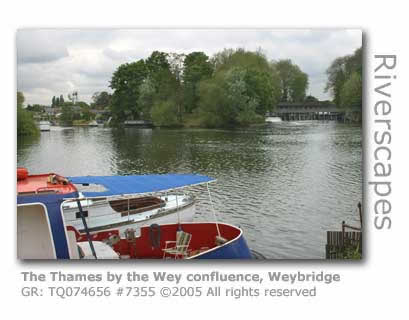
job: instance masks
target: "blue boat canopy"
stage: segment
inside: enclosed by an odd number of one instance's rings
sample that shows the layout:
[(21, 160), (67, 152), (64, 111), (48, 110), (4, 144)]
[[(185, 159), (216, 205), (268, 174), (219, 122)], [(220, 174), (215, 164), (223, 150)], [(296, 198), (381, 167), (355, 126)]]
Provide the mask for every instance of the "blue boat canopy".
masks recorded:
[(130, 194), (138, 194), (160, 192), (168, 190), (207, 183), (216, 180), (214, 179), (203, 175), (185, 174), (154, 174), (150, 175), (139, 175), (117, 176), (91, 176), (69, 177), (68, 178), (72, 184), (80, 184), (85, 186), (90, 185), (99, 185), (103, 187), (103, 190), (99, 191), (82, 191), (83, 196), (91, 198), (94, 197), (105, 197)]

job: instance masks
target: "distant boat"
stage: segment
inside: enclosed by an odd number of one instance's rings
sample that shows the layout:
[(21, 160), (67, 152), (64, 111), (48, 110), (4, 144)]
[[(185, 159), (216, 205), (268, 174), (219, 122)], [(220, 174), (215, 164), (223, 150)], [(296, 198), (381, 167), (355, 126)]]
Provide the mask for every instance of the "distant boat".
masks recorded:
[(51, 122), (50, 124), (50, 122), (45, 120), (42, 120), (38, 122), (38, 126), (40, 130), (41, 131), (50, 131)]
[(134, 127), (149, 128), (153, 126), (152, 122), (151, 121), (143, 120), (127, 120), (123, 122), (126, 127)]
[(90, 127), (98, 127), (98, 123), (94, 120), (88, 123), (89, 128)]
[(267, 117), (265, 121), (271, 123), (283, 122), (281, 121), (283, 120), (279, 117)]

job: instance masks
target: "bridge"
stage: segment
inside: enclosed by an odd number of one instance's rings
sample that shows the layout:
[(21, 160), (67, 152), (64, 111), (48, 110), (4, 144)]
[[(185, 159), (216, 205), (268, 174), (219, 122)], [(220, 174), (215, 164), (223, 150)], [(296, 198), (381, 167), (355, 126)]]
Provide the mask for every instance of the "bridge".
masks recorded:
[(279, 103), (275, 111), (268, 113), (268, 116), (273, 117), (279, 117), (283, 120), (289, 121), (300, 120), (339, 120), (343, 121), (344, 119), (345, 112), (336, 108), (334, 104), (318, 102), (292, 103), (287, 102), (283, 103)]

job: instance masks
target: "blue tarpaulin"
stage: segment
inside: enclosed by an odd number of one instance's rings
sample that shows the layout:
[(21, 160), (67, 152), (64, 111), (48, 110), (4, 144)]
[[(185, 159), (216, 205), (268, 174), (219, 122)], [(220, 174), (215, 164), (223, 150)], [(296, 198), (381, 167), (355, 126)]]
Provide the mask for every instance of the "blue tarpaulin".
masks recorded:
[(151, 175), (139, 175), (117, 176), (95, 176), (67, 177), (73, 184), (92, 185), (102, 185), (105, 190), (101, 191), (81, 191), (85, 197), (103, 197), (128, 194), (149, 193), (164, 191), (172, 189), (207, 183), (216, 180), (214, 179), (203, 175), (185, 174), (155, 174)]

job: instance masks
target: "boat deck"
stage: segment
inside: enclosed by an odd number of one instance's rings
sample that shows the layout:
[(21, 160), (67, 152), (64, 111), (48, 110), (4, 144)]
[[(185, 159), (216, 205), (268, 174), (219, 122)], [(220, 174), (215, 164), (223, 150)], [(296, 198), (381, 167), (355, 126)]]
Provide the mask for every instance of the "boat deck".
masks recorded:
[[(59, 181), (55, 183), (49, 183), (49, 177), (55, 174), (44, 174), (40, 175), (30, 175), (24, 179), (17, 181), (17, 189), (18, 195), (28, 195), (42, 193), (52, 193), (66, 194), (71, 193), (77, 191), (76, 187), (73, 184), (69, 183), (64, 184), (63, 182)], [(64, 179), (62, 176), (54, 175), (58, 178)]]
[[(119, 253), (122, 258), (127, 257), (131, 259), (157, 259), (170, 258), (164, 256), (163, 250), (166, 246), (166, 242), (176, 240), (176, 233), (179, 227), (179, 224), (170, 224), (168, 225), (161, 225), (159, 229), (153, 230), (147, 226), (141, 228), (140, 235), (129, 239), (124, 239), (113, 245), (114, 250)], [(189, 257), (191, 258), (213, 249), (217, 248), (219, 244), (216, 241), (218, 233), (215, 223), (192, 223), (182, 223), (180, 226), (184, 231), (190, 233), (192, 236), (189, 246)], [(231, 241), (240, 237), (241, 233), (240, 229), (226, 224), (218, 224), (221, 235), (226, 241)], [(91, 234), (92, 241), (103, 241), (110, 238), (114, 235), (119, 236), (117, 230), (109, 230)], [(78, 242), (87, 241), (87, 236), (75, 231)], [(69, 230), (75, 230), (74, 228), (68, 227)]]

